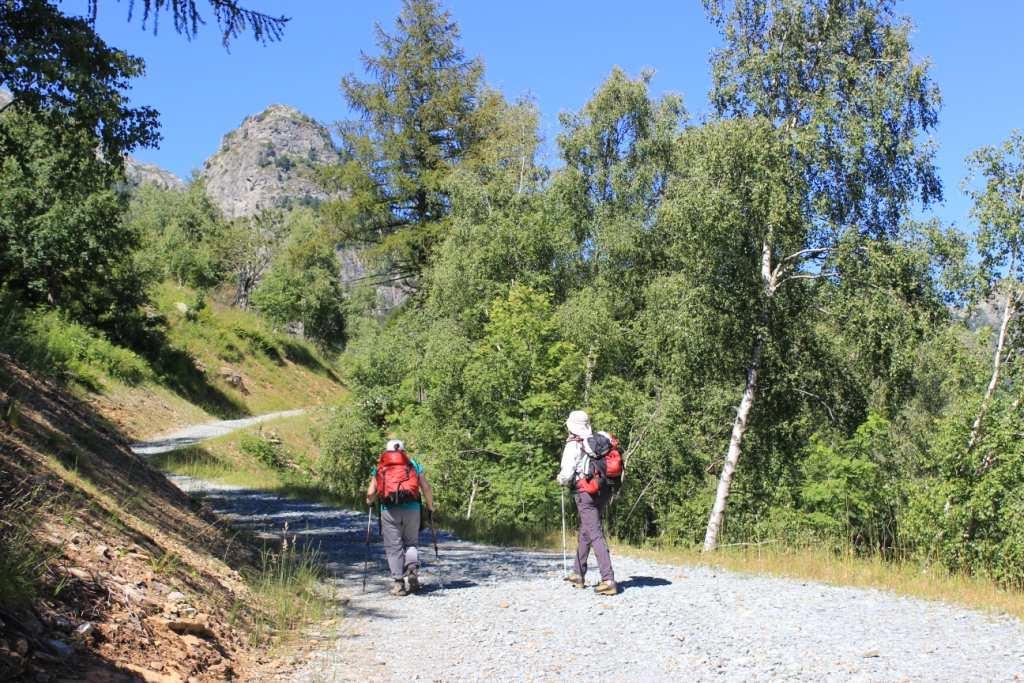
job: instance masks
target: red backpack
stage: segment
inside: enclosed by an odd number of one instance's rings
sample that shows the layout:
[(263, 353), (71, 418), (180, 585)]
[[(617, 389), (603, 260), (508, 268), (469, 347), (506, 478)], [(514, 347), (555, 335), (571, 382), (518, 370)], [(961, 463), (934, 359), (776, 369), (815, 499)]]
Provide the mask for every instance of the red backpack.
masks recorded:
[(383, 504), (400, 504), (420, 500), (420, 487), (419, 478), (415, 467), (404, 451), (383, 451), (378, 461), (376, 476), (377, 494)]
[[(586, 440), (586, 453), (590, 460), (590, 474), (578, 477), (576, 481), (577, 490), (592, 495), (596, 495), (604, 488), (614, 490), (621, 486), (621, 481), (624, 468), (618, 440), (615, 436), (610, 434), (606, 437), (602, 434), (596, 434)], [(574, 436), (574, 440), (583, 445), (583, 439)]]

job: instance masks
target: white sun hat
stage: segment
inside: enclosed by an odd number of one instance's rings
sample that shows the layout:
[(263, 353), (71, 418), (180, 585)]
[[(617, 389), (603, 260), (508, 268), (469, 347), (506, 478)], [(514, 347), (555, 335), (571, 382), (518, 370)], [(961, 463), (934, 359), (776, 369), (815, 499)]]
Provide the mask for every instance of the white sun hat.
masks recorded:
[(582, 438), (589, 438), (592, 434), (589, 416), (583, 410), (576, 410), (571, 412), (566, 422), (566, 426), (569, 432), (575, 436)]

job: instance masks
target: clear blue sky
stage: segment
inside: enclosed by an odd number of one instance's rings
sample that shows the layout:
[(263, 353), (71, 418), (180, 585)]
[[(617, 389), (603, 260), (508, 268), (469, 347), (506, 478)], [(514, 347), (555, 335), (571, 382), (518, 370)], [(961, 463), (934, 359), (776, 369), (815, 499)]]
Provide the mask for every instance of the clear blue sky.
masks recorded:
[[(260, 47), (244, 37), (235, 41), (228, 53), (221, 46), (216, 27), (210, 24), (191, 43), (174, 33), (167, 21), (156, 36), (142, 30), (138, 17), (128, 25), (126, 1), (101, 0), (97, 28), (108, 42), (145, 59), (149, 73), (133, 87), (133, 100), (160, 110), (164, 140), (159, 149), (139, 151), (136, 156), (186, 177), (218, 148), (221, 137), (248, 116), (273, 103), (287, 103), (328, 124), (349, 116), (338, 86), (342, 74), (361, 71), (359, 51), (374, 52), (373, 23), (380, 22), (389, 29), (400, 7), (399, 0), (356, 2), (352, 0), (246, 0), (246, 6), (292, 17), (283, 42)], [(655, 68), (654, 90), (680, 92), (692, 116), (698, 120), (707, 110), (708, 56), (718, 37), (705, 18), (699, 0), (611, 2), (607, 0), (522, 0), (515, 2), (448, 0), (447, 5), (461, 28), (466, 54), (484, 58), (488, 82), (510, 97), (533, 96), (542, 111), (544, 134), (552, 142), (558, 130), (558, 112), (580, 108), (614, 65), (634, 74), (645, 67)], [(1012, 128), (1024, 126), (1024, 3), (1017, 0), (908, 0), (898, 4), (898, 11), (912, 18), (917, 28), (912, 40), (917, 54), (934, 62), (932, 74), (942, 90), (944, 101), (936, 137), (939, 146), (938, 161), (947, 199), (934, 213), (967, 229), (968, 203), (960, 192), (964, 157), (976, 147), (1001, 141)], [(67, 12), (84, 12), (85, 0), (62, 0)]]

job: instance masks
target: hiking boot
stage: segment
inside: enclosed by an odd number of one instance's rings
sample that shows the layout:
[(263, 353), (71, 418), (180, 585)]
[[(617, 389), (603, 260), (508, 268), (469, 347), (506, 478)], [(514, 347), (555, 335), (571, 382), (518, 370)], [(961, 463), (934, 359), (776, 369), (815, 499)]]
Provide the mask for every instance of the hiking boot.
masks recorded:
[(409, 570), (404, 577), (404, 586), (407, 593), (416, 593), (420, 588), (420, 584), (416, 570)]
[(568, 582), (575, 588), (583, 588), (585, 585), (584, 579), (576, 573), (572, 573), (562, 579), (567, 582)]
[(616, 595), (619, 591), (617, 584), (613, 581), (606, 581), (602, 580), (595, 588), (595, 593), (602, 595)]
[(392, 596), (406, 596), (408, 593), (403, 580), (395, 580), (393, 585), (389, 592)]

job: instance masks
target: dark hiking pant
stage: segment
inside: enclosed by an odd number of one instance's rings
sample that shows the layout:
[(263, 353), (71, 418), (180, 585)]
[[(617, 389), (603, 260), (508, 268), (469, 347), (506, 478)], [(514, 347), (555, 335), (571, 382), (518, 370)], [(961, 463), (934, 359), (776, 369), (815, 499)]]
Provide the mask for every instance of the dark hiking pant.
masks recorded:
[(420, 526), (421, 509), (417, 507), (413, 509), (405, 509), (399, 508), (383, 509), (381, 513), (381, 529), (383, 544), (391, 576), (395, 580), (401, 580), (407, 570), (418, 570), (418, 553), (417, 548)]
[(599, 494), (595, 496), (585, 493), (576, 492), (574, 496), (579, 515), (580, 522), (578, 538), (578, 546), (575, 563), (575, 572), (583, 579), (587, 572), (589, 553), (593, 549), (603, 581), (614, 581), (614, 575), (609, 551), (604, 536), (600, 514), (607, 501), (606, 497)]

